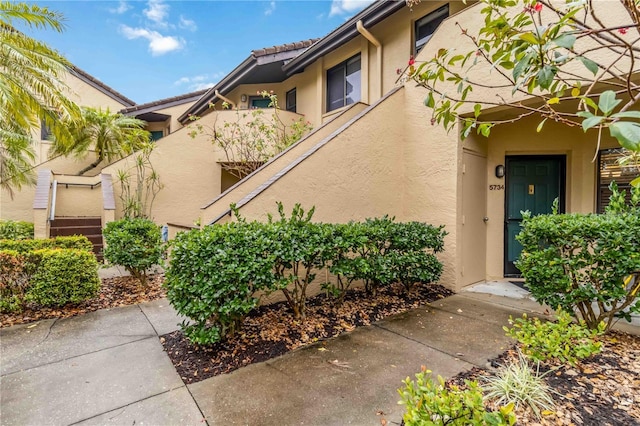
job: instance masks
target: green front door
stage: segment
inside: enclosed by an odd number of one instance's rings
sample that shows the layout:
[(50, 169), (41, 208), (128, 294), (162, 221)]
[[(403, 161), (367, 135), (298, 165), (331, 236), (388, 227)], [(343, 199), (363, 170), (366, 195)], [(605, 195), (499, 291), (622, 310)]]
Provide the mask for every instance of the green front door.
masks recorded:
[(551, 213), (554, 200), (558, 197), (560, 212), (564, 211), (565, 156), (513, 156), (506, 159), (505, 230), (505, 276), (519, 276), (520, 272), (513, 263), (519, 258), (522, 247), (515, 237), (519, 233), (522, 219), (522, 211), (529, 211), (534, 215)]

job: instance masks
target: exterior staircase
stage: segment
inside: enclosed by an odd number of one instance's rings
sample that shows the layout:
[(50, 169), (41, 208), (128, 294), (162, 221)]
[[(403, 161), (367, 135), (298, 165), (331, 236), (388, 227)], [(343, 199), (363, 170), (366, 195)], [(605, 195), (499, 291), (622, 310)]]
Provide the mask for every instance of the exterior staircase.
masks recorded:
[(93, 251), (100, 262), (102, 258), (103, 243), (101, 217), (58, 217), (50, 223), (50, 237), (63, 236), (82, 235), (86, 236), (93, 245)]

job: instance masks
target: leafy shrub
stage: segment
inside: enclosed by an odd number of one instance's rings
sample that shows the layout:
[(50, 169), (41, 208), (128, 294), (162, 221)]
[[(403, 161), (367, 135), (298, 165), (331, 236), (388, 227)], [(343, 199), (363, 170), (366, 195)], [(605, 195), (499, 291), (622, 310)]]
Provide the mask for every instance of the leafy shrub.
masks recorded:
[(276, 289), (276, 279), (274, 272), (275, 255), (272, 250), (273, 244), (268, 224), (253, 223), (232, 223), (221, 225), (213, 225), (203, 229), (178, 234), (172, 244), (171, 261), (166, 276), (167, 297), (178, 313), (189, 318), (191, 323), (183, 322), (182, 327), (185, 334), (192, 341), (199, 344), (210, 344), (232, 336), (239, 328), (246, 315), (259, 304), (258, 292), (268, 292)]
[(164, 246), (162, 242), (161, 229), (149, 219), (141, 218), (129, 218), (107, 223), (103, 231), (106, 245), (103, 252), (105, 258), (109, 263), (122, 266), (134, 277), (139, 280), (141, 285), (146, 286), (148, 269), (162, 263), (162, 256), (164, 252)]
[(595, 330), (587, 328), (583, 322), (577, 324), (572, 322), (571, 314), (560, 310), (557, 314), (558, 322), (544, 322), (537, 318), (529, 319), (525, 313), (522, 318), (514, 319), (510, 317), (509, 322), (512, 328), (504, 327), (507, 335), (519, 341), (522, 345), (524, 354), (537, 361), (558, 360), (563, 363), (575, 365), (577, 361), (598, 353), (602, 350), (602, 343), (594, 339), (605, 330), (605, 324), (601, 323), (600, 327)]
[(465, 381), (466, 389), (461, 389), (455, 385), (447, 386), (442, 378), (438, 375), (437, 384), (431, 377), (431, 372), (423, 367), (421, 372), (415, 375), (415, 382), (408, 377), (402, 382), (406, 385), (398, 390), (401, 397), (400, 403), (406, 406), (406, 410), (403, 416), (404, 424), (408, 426), (453, 425), (465, 426), (470, 425), (515, 425), (515, 415), (513, 411), (513, 403), (507, 405), (496, 412), (487, 412), (484, 404), (482, 390), (476, 381)]
[(98, 277), (98, 264), (94, 255), (84, 250), (72, 249), (43, 249), (31, 252), (29, 262), (35, 263), (35, 271), (31, 277), (26, 299), (44, 306), (51, 306), (58, 307), (70, 303), (78, 303), (96, 296), (100, 286), (100, 281)]
[(324, 267), (330, 259), (332, 253), (331, 226), (310, 222), (315, 209), (310, 209), (306, 215), (300, 204), (295, 204), (290, 218), (286, 217), (282, 203), (278, 203), (278, 208), (280, 219), (275, 223), (270, 215), (269, 222), (272, 231), (273, 253), (275, 257), (275, 271), (278, 287), (283, 293), (296, 319), (304, 318), (306, 309), (307, 289), (310, 283), (315, 280), (316, 275), (313, 271)]
[(4, 220), (0, 220), (0, 239), (19, 240), (28, 239), (32, 239), (34, 236), (34, 227), (33, 223), (22, 221)]
[(80, 235), (74, 236), (62, 236), (46, 239), (34, 239), (12, 240), (0, 240), (0, 250), (12, 250), (23, 254), (34, 251), (44, 249), (74, 249), (83, 250), (88, 252), (92, 252), (93, 246), (91, 242), (84, 236)]
[(24, 256), (15, 251), (3, 250), (0, 253), (0, 312), (19, 312), (23, 309), (25, 293), (29, 283), (25, 265), (25, 261)]
[(513, 403), (516, 409), (521, 405), (528, 406), (534, 413), (540, 419), (544, 410), (552, 410), (554, 403), (549, 387), (544, 380), (544, 375), (540, 375), (539, 370), (539, 364), (535, 372), (531, 368), (527, 359), (521, 352), (518, 352), (518, 359), (509, 363), (498, 370), (495, 376), (487, 377), (482, 384), (486, 392), (485, 399), (494, 400), (498, 406), (502, 406)]
[(575, 313), (592, 329), (597, 329), (603, 320), (608, 330), (615, 317), (623, 317), (630, 321), (630, 313), (640, 312), (640, 249), (640, 214), (632, 211), (622, 213), (544, 215), (533, 217), (524, 214), (523, 229), (517, 238), (523, 246), (522, 254), (517, 264), (522, 273), (533, 296), (538, 302), (545, 303), (556, 309), (560, 308)]

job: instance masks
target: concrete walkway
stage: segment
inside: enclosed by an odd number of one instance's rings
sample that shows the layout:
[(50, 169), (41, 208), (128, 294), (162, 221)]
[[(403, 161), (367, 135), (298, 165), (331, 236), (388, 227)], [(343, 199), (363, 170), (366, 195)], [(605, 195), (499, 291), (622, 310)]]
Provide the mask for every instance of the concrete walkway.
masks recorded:
[(413, 376), (424, 365), (447, 378), (475, 365), (486, 366), (486, 360), (502, 352), (510, 343), (502, 329), (509, 316), (541, 309), (535, 302), (474, 293), (461, 293), (428, 306), (395, 316), (330, 340), (312, 345), (277, 358), (188, 386), (184, 385), (161, 346), (158, 336), (177, 329), (178, 318), (166, 300), (95, 312), (78, 317), (11, 327), (0, 331), (0, 425), (87, 425), (100, 424), (137, 425), (378, 425), (383, 417), (390, 425), (399, 423), (403, 412), (396, 390), (406, 376)]

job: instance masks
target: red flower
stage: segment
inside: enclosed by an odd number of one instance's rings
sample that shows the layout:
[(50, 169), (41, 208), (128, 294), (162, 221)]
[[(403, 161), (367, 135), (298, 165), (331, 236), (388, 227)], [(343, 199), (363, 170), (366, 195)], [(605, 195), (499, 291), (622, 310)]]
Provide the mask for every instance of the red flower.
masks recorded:
[(414, 55), (411, 55), (409, 60), (408, 63), (409, 66), (413, 66), (415, 64), (415, 60), (413, 56)]
[(536, 3), (534, 6), (534, 10), (537, 12), (541, 12), (543, 5), (540, 3)]
[(625, 35), (627, 32), (628, 28), (619, 28), (618, 31), (620, 34)]

